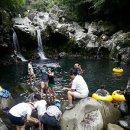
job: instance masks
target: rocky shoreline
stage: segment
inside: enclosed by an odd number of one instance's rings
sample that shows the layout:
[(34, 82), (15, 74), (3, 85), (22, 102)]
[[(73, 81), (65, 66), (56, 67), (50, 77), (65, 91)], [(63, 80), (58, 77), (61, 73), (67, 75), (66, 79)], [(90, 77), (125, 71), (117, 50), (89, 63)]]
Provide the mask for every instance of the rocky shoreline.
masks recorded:
[[(130, 108), (129, 110), (130, 105), (128, 100), (130, 97), (130, 90), (129, 92), (130, 86), (130, 78), (129, 80), (126, 89), (126, 101), (128, 109), (125, 114), (121, 115), (122, 111), (119, 109), (114, 107), (114, 106), (111, 102), (99, 101), (96, 100), (90, 97), (83, 99), (75, 101), (74, 102), (75, 106), (74, 108), (70, 110), (65, 110), (63, 107), (63, 115), (60, 122), (61, 122), (61, 124), (62, 130), (85, 130), (83, 129), (89, 130), (93, 129), (94, 130), (123, 130), (130, 129), (129, 122), (129, 118)], [(1, 98), (0, 101), (1, 106), (0, 113), (1, 116), (0, 121), (0, 130), (11, 130), (13, 126), (12, 126), (7, 118), (6, 111), (7, 113), (8, 108), (9, 108), (15, 104), (15, 101), (10, 94), (9, 98)], [(26, 87), (27, 88), (29, 89), (25, 91), (31, 92), (35, 91), (30, 85), (30, 89), (29, 86), (23, 87), (21, 85), (21, 92), (19, 90), (19, 94), (20, 93), (24, 91)], [(66, 101), (61, 102), (65, 105), (66, 103)], [(128, 125), (129, 126), (125, 126), (124, 123), (127, 123)]]

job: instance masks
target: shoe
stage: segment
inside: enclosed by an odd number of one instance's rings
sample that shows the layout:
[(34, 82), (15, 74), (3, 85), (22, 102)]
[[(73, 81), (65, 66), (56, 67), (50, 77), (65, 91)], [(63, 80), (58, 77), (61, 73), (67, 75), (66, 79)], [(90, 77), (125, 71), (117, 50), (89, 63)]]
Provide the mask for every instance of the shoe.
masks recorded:
[(69, 110), (73, 108), (74, 107), (73, 103), (72, 105), (68, 105), (68, 106), (64, 108), (67, 110)]

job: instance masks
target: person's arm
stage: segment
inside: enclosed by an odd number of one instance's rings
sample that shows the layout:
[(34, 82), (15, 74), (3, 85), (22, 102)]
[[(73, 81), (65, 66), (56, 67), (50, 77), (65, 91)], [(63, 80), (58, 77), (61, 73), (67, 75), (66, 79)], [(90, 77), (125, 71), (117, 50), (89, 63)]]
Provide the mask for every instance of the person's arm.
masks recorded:
[(31, 122), (35, 124), (39, 123), (39, 120), (29, 115), (27, 115), (27, 122)]
[(54, 76), (54, 73), (52, 72), (47, 74), (49, 74), (49, 76)]
[(62, 90), (64, 91), (65, 90), (74, 92), (75, 90), (76, 89), (72, 89), (70, 88), (64, 87)]

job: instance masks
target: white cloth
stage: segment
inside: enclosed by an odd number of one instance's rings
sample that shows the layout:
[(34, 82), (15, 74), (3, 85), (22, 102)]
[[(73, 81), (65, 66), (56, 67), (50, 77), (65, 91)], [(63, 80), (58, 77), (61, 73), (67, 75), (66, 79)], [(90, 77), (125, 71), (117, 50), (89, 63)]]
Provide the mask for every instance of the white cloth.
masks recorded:
[(28, 63), (28, 72), (30, 75), (34, 75), (34, 73), (33, 69), (32, 64)]
[(51, 107), (50, 105), (47, 109), (46, 113), (50, 116), (55, 116), (55, 118), (59, 121), (61, 117), (62, 113), (57, 106), (53, 105)]
[(81, 75), (76, 75), (72, 82), (72, 86), (71, 89), (75, 90), (75, 91), (80, 93), (81, 95), (88, 96), (89, 91), (88, 88), (87, 84)]
[(24, 116), (25, 117), (27, 115), (31, 115), (32, 111), (32, 109), (28, 103), (20, 103), (12, 107), (9, 111), (9, 113), (16, 117), (20, 117)]
[(39, 116), (45, 115), (43, 114), (46, 112), (46, 108), (47, 102), (44, 100), (39, 100), (41, 101), (36, 101), (34, 105), (35, 108), (37, 108), (38, 113), (38, 117)]

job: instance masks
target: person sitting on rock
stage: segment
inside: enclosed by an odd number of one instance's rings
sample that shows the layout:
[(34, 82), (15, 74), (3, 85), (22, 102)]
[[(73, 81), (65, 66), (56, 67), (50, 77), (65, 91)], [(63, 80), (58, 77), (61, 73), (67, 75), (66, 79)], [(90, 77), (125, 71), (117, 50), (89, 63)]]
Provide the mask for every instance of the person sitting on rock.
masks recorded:
[(28, 121), (26, 122), (31, 122), (35, 124), (39, 124), (39, 120), (31, 116), (32, 111), (35, 110), (34, 104), (31, 102), (26, 103), (22, 102), (24, 103), (20, 103), (14, 106), (9, 110), (8, 117), (12, 124), (16, 125), (16, 129), (19, 130), (25, 130), (25, 122)]
[(106, 90), (105, 89), (105, 85), (101, 85), (100, 89), (97, 90), (96, 93), (97, 94), (101, 96), (105, 96), (109, 94), (110, 93)]
[(72, 104), (72, 99), (75, 98), (80, 98), (78, 99), (86, 98), (88, 96), (89, 92), (87, 84), (83, 78), (82, 76), (77, 74), (76, 70), (72, 69), (70, 72), (70, 78), (72, 79), (72, 83), (71, 88), (66, 88), (64, 89), (63, 87), (63, 90), (68, 90), (67, 94), (69, 105), (65, 108), (68, 110), (74, 107), (73, 102)]

